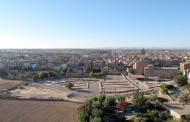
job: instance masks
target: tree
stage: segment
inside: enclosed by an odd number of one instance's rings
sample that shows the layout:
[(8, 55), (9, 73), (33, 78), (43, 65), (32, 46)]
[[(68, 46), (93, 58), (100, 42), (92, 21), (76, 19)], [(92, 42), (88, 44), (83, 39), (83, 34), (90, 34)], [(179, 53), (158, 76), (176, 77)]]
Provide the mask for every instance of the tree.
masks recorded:
[(36, 81), (39, 77), (38, 73), (33, 74), (33, 78), (32, 76), (33, 81)]
[(161, 92), (164, 94), (168, 94), (168, 90), (173, 89), (175, 87), (173, 85), (163, 84), (161, 85), (160, 86)]
[(72, 83), (66, 83), (65, 86), (70, 89), (75, 86), (74, 85), (73, 83)]
[(125, 96), (116, 96), (116, 99), (119, 101), (125, 101)]
[(0, 70), (0, 76), (1, 78), (5, 78), (8, 74), (5, 70)]
[(79, 110), (78, 115), (79, 122), (86, 122), (86, 116), (84, 111), (80, 111)]
[(172, 119), (169, 120), (165, 122), (180, 122), (180, 121)]
[(97, 97), (97, 100), (101, 102), (102, 103), (105, 101), (106, 97), (105, 95), (101, 95)]
[(39, 77), (40, 79), (44, 79), (49, 77), (49, 73), (47, 72), (41, 71), (43, 72), (39, 72)]
[(102, 113), (103, 112), (99, 109), (93, 109), (92, 112), (92, 117), (100, 117)]
[(145, 103), (146, 101), (146, 97), (145, 99), (144, 94), (138, 91), (137, 91), (133, 93), (132, 96), (132, 104), (136, 106), (140, 109)]
[(180, 86), (183, 86), (187, 84), (187, 77), (186, 77), (182, 75), (179, 75), (174, 77), (174, 81)]
[(90, 122), (102, 122), (101, 117), (95, 117), (93, 118), (92, 118)]
[(113, 106), (116, 104), (115, 98), (113, 97), (107, 96), (104, 102), (103, 103), (104, 107)]

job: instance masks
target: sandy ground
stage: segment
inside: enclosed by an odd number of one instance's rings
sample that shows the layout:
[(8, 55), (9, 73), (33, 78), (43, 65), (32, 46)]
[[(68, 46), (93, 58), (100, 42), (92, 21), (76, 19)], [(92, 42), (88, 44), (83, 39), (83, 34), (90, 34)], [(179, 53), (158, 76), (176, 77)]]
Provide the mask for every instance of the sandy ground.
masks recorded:
[(44, 98), (46, 99), (51, 98), (64, 99), (66, 98), (68, 94), (72, 93), (71, 91), (63, 86), (49, 85), (42, 84), (38, 83), (31, 83), (27, 86), (23, 86), (22, 88), (14, 90), (11, 91), (12, 96), (18, 96), (22, 98)]
[(77, 108), (78, 108), (80, 104), (68, 102), (59, 102), (51, 101), (47, 102), (43, 101), (26, 101), (8, 100), (0, 100), (0, 121), (3, 122), (77, 122)]
[(23, 82), (23, 81), (12, 80), (8, 80), (0, 79), (0, 91), (6, 90), (13, 87), (18, 85), (19, 84)]

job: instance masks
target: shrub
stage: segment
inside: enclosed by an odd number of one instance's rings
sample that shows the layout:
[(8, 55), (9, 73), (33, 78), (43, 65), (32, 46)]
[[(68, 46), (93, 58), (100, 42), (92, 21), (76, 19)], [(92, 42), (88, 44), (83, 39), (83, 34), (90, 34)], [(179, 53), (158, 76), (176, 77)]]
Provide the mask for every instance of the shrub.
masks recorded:
[(80, 122), (85, 122), (86, 120), (86, 115), (84, 111), (79, 111), (78, 114), (78, 118)]
[(116, 96), (116, 99), (119, 101), (125, 101), (125, 96)]
[(186, 77), (182, 75), (179, 75), (174, 77), (174, 81), (180, 86), (183, 86), (187, 84), (187, 78)]
[(101, 95), (97, 97), (97, 100), (101, 102), (102, 103), (105, 101), (106, 97), (105, 95)]
[(102, 112), (100, 109), (93, 109), (92, 113), (92, 117), (97, 117), (101, 116)]
[(90, 122), (102, 122), (101, 117), (95, 117), (93, 118), (92, 118)]
[(146, 100), (146, 98), (145, 98), (143, 93), (140, 93), (138, 90), (136, 93), (135, 91), (132, 95), (132, 104), (138, 107), (139, 108), (140, 108), (145, 104)]
[(70, 89), (74, 86), (73, 83), (69, 83), (65, 84), (66, 87)]
[(113, 97), (107, 96), (104, 102), (103, 103), (104, 107), (113, 106), (116, 104), (115, 98)]
[(102, 105), (100, 101), (93, 101), (92, 103), (92, 107), (93, 109), (97, 108), (101, 108)]

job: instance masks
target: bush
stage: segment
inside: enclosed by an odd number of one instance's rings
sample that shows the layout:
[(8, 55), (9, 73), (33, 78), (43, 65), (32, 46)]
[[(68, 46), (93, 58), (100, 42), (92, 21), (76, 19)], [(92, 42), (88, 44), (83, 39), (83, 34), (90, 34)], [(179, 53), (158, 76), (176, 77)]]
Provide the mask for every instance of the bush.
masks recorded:
[(90, 122), (102, 122), (101, 117), (95, 117), (93, 118), (92, 118)]
[(49, 73), (44, 71), (40, 72), (39, 73), (39, 77), (40, 79), (44, 79), (49, 78)]
[(93, 109), (97, 108), (101, 108), (102, 105), (100, 101), (93, 101), (92, 103), (92, 107)]
[(107, 96), (104, 102), (103, 103), (104, 107), (113, 106), (116, 104), (115, 98), (113, 97)]
[(180, 86), (183, 86), (187, 84), (187, 78), (186, 77), (182, 75), (179, 75), (174, 77), (174, 81)]
[(132, 104), (138, 107), (139, 108), (140, 108), (145, 104), (146, 100), (146, 98), (145, 98), (143, 93), (140, 93), (138, 90), (136, 93), (135, 91), (132, 95)]
[(103, 72), (99, 72), (97, 73), (91, 72), (90, 74), (89, 72), (89, 77), (94, 78), (99, 78), (104, 77), (104, 73)]
[(116, 96), (115, 98), (119, 101), (125, 101), (125, 96)]
[(78, 114), (78, 118), (80, 122), (85, 122), (86, 120), (86, 115), (84, 111), (79, 111)]
[(92, 117), (97, 117), (101, 116), (102, 112), (100, 109), (93, 109), (92, 113)]
[(66, 87), (70, 89), (74, 86), (73, 83), (69, 83), (65, 84)]
[(105, 101), (106, 97), (105, 95), (101, 95), (97, 97), (97, 100), (101, 102), (102, 103)]
[(1, 78), (5, 78), (8, 74), (5, 70), (0, 70), (0, 76)]
[(168, 94), (168, 90), (173, 89), (175, 87), (173, 85), (163, 84), (161, 85), (160, 86), (161, 92), (164, 94)]

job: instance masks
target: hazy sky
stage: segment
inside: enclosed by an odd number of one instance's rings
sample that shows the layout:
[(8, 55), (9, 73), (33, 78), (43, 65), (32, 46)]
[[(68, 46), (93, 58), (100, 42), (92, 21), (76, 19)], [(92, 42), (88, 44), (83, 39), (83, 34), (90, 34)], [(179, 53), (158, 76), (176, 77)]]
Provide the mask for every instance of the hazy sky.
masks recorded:
[(190, 0), (0, 0), (0, 48), (95, 48), (108, 47), (145, 47), (143, 48), (152, 47), (177, 47), (181, 48), (186, 47), (190, 47)]

